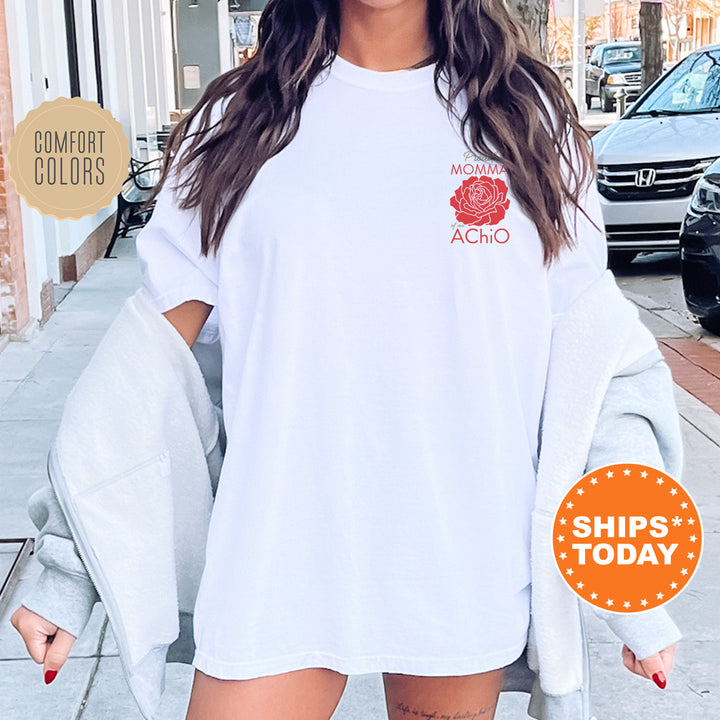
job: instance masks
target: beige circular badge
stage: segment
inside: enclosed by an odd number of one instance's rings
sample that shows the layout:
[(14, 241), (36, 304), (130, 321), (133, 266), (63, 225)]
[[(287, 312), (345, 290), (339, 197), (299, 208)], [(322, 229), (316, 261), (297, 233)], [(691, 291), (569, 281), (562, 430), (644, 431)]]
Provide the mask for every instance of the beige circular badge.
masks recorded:
[(11, 141), (8, 159), (10, 177), (27, 204), (42, 213), (60, 219), (78, 219), (95, 213), (108, 206), (119, 192), (127, 176), (130, 157), (129, 142), (120, 123), (114, 119), (111, 113), (96, 103), (77, 98), (60, 97), (55, 100), (44, 102), (37, 108), (30, 111), (18, 125)]

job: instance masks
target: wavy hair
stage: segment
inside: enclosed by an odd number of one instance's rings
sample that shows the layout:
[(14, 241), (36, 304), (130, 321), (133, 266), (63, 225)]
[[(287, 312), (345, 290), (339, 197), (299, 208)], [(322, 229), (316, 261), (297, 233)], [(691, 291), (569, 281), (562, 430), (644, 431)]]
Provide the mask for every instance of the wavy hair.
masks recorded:
[[(568, 208), (583, 211), (579, 199), (593, 180), (594, 163), (587, 133), (580, 125), (577, 112), (558, 76), (537, 56), (523, 27), (512, 18), (501, 0), (428, 0), (428, 26), (434, 50), (434, 83), (437, 96), (460, 123), (467, 149), (504, 165), (513, 191), (525, 212), (534, 221), (543, 247), (544, 265), (549, 266), (565, 246), (574, 247), (574, 234), (570, 228)], [(185, 177), (177, 186), (181, 191), (180, 208), (200, 208), (201, 253), (216, 252), (228, 223), (262, 165), (288, 145), (298, 131), (302, 107), (314, 80), (333, 60), (338, 48), (340, 28), (339, 0), (270, 0), (260, 18), (257, 51), (246, 63), (213, 79), (192, 111), (182, 118), (168, 138), (160, 180), (147, 203), (148, 207), (167, 180), (171, 167)], [(224, 103), (219, 119), (211, 123), (217, 102)], [(463, 113), (458, 113), (456, 101), (464, 94)]]

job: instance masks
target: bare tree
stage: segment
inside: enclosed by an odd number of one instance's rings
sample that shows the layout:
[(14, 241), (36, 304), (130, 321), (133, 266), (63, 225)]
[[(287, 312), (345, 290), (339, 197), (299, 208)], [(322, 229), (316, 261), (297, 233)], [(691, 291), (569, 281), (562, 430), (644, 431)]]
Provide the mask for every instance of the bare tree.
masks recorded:
[(665, 11), (671, 38), (671, 46), (672, 60), (676, 61), (680, 59), (680, 41), (684, 35), (688, 25), (688, 21), (692, 19), (693, 15), (698, 12), (708, 17), (713, 17), (717, 15), (716, 2), (712, 0), (664, 0)]
[[(572, 60), (573, 48), (573, 18), (569, 17), (556, 18), (548, 30), (547, 41), (547, 55), (552, 58), (556, 57), (558, 62), (569, 62)], [(602, 17), (586, 17), (585, 38), (586, 45), (590, 44), (594, 38), (595, 32), (602, 22)]]
[(535, 49), (540, 53), (542, 57), (547, 57), (547, 31), (549, 0), (507, 0), (507, 4), (512, 14), (522, 22), (527, 30), (531, 40), (535, 43)]
[(641, 72), (641, 85), (644, 90), (661, 75), (663, 62), (662, 31), (662, 1), (651, 0), (640, 2), (639, 21), (639, 28), (642, 51)]

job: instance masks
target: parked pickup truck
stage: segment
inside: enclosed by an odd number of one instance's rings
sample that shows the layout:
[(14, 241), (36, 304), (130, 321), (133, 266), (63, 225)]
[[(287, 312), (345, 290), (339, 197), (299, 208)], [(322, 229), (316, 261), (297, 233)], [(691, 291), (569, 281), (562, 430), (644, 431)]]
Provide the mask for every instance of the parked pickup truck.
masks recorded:
[(611, 112), (614, 108), (615, 98), (622, 88), (628, 101), (635, 100), (641, 93), (641, 44), (637, 42), (600, 43), (593, 50), (586, 66), (586, 107), (591, 110), (593, 98), (598, 96), (602, 112)]

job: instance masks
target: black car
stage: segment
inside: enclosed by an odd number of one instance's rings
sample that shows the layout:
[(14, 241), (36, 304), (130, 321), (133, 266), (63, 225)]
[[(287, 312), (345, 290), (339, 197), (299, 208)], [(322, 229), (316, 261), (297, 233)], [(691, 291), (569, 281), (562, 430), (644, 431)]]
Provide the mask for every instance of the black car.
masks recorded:
[(688, 309), (697, 316), (701, 326), (716, 334), (720, 334), (720, 158), (705, 170), (703, 177), (698, 181), (681, 228), (680, 244), (681, 273), (685, 299)]
[(589, 110), (592, 106), (592, 97), (599, 97), (601, 108), (605, 113), (613, 110), (616, 97), (620, 90), (624, 90), (627, 100), (635, 100), (641, 93), (641, 44), (637, 42), (600, 43), (593, 50), (586, 66), (586, 105)]

